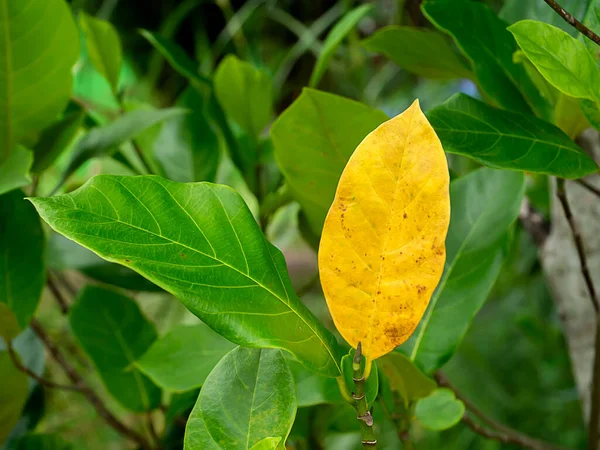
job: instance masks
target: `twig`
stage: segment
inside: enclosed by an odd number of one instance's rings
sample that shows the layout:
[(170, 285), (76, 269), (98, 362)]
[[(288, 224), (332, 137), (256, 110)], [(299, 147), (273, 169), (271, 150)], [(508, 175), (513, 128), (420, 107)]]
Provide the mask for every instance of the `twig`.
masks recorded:
[(72, 297), (76, 297), (77, 295), (77, 290), (69, 281), (63, 274), (57, 271), (53, 271), (52, 273), (54, 277), (58, 280), (69, 293)]
[(69, 308), (68, 303), (60, 291), (49, 273), (48, 274), (47, 281), (47, 285), (57, 302), (63, 315), (68, 314)]
[(519, 445), (524, 448), (535, 450), (566, 450), (565, 448), (533, 438), (502, 424), (497, 422), (485, 414), (469, 400), (456, 390), (445, 375), (441, 371), (435, 372), (435, 377), (439, 385), (451, 389), (455, 394), (456, 398), (462, 401), (469, 412), (470, 412), (495, 431), (490, 431), (471, 419), (467, 413), (463, 416), (462, 421), (474, 431), (484, 437), (497, 440), (501, 442)]
[(543, 215), (536, 210), (526, 198), (522, 203), (519, 215), (519, 219), (524, 229), (529, 233), (537, 247), (541, 247), (549, 236), (550, 229), (550, 225)]
[(11, 340), (7, 344), (8, 353), (13, 363), (17, 369), (23, 372), (36, 381), (41, 385), (45, 387), (61, 389), (66, 390), (79, 391), (81, 390), (79, 385), (63, 385), (43, 378), (37, 375), (37, 374), (21, 363), (19, 357), (16, 353), (13, 346)]
[(352, 395), (353, 402), (352, 406), (355, 408), (359, 422), (361, 431), (361, 436), (363, 448), (367, 450), (376, 450), (377, 446), (377, 440), (375, 437), (373, 429), (373, 419), (371, 410), (368, 409), (365, 390), (365, 377), (361, 368), (362, 358), (362, 346), (359, 341), (352, 364), (353, 370), (353, 378), (355, 389)]
[(591, 30), (576, 19), (573, 15), (569, 13), (563, 8), (554, 0), (545, 0), (545, 2), (557, 12), (563, 19), (565, 21), (576, 29), (589, 39), (596, 43), (598, 45), (600, 45), (600, 37)]
[(79, 390), (88, 400), (96, 410), (101, 417), (115, 430), (124, 436), (129, 438), (145, 450), (152, 450), (152, 447), (145, 437), (125, 425), (107, 409), (102, 400), (85, 382), (81, 376), (75, 369), (66, 359), (60, 350), (49, 337), (37, 320), (33, 319), (30, 324), (31, 328), (42, 341), (52, 356), (62, 368), (65, 373), (75, 386), (79, 386)]
[(584, 187), (597, 196), (600, 197), (600, 189), (599, 189), (590, 183), (583, 179), (578, 179), (573, 181)]

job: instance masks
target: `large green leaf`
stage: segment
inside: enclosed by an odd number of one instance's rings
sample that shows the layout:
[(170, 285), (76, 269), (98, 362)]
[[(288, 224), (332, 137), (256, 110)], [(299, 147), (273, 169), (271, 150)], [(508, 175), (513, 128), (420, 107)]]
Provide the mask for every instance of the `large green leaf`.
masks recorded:
[(525, 20), (512, 25), (508, 29), (514, 36), (520, 46), (531, 61), (550, 84), (563, 93), (576, 98), (599, 99), (598, 87), (600, 86), (600, 72), (593, 57), (589, 53), (582, 42), (572, 37), (565, 32), (553, 26), (540, 22), (529, 20)]
[[(545, 2), (537, 1), (507, 0), (498, 14), (501, 18), (511, 23), (514, 23), (521, 20), (530, 19), (545, 22), (560, 28), (574, 36), (578, 34), (577, 30), (568, 23), (550, 7)], [(583, 17), (587, 7), (589, 0), (560, 0), (560, 5), (567, 11), (577, 18)]]
[(26, 327), (37, 308), (45, 281), (44, 256), (45, 245), (43, 232), (40, 221), (33, 208), (24, 201), (24, 194), (19, 189), (0, 196), (0, 275), (0, 302), (7, 304), (16, 316), (21, 329)]
[(16, 368), (7, 351), (0, 351), (0, 373), (2, 376), (2, 381), (0, 384), (0, 445), (2, 445), (8, 437), (12, 429), (18, 421), (28, 396), (28, 381), (27, 376)]
[(187, 110), (179, 108), (169, 108), (165, 109), (136, 109), (123, 115), (107, 125), (93, 129), (78, 142), (72, 158), (55, 190), (59, 188), (68, 177), (73, 173), (84, 163), (91, 158), (105, 156), (109, 156), (117, 150), (118, 146), (129, 140), (158, 123), (186, 114)]
[(336, 340), (297, 298), (291, 285), (283, 255), (265, 239), (249, 210), (239, 195), (229, 187), (204, 183), (180, 184), (154, 176), (135, 177), (97, 176), (73, 193), (56, 197), (31, 199), (41, 216), (57, 231), (113, 262), (117, 262), (135, 270), (179, 298), (190, 310), (210, 326), (231, 341), (247, 346), (284, 348), (292, 353), (308, 368), (328, 376), (339, 376), (339, 356)]
[(79, 13), (79, 21), (85, 37), (86, 48), (90, 59), (96, 68), (109, 82), (114, 92), (117, 92), (122, 60), (122, 49), (120, 39), (118, 33), (109, 22), (87, 15), (83, 11)]
[(485, 4), (473, 1), (427, 0), (422, 5), (423, 12), (437, 27), (450, 34), (467, 57), (471, 60), (475, 74), (481, 89), (494, 103), (510, 110), (529, 113), (533, 110), (545, 110), (547, 103), (530, 79), (522, 66), (513, 62), (513, 54), (517, 49), (515, 40), (506, 29), (507, 24), (503, 21)]
[(246, 133), (256, 138), (271, 120), (273, 97), (271, 82), (267, 74), (254, 67), (250, 63), (243, 61), (233, 55), (229, 55), (219, 64), (214, 77), (214, 87), (217, 98), (224, 110)]
[(292, 194), (303, 208), (313, 233), (320, 236), (325, 217), (333, 199), (339, 178), (351, 154), (365, 136), (388, 118), (386, 114), (363, 104), (343, 97), (311, 89), (304, 89), (300, 96), (277, 120), (271, 128), (271, 136), (274, 144), (276, 160), (286, 178)]
[(499, 273), (503, 259), (503, 249), (509, 228), (518, 217), (525, 189), (525, 178), (523, 173), (482, 168), (452, 182), (450, 190), (452, 208), (450, 225), (446, 241), (447, 260), (442, 278), (430, 301), (427, 311), (412, 337), (400, 349), (412, 359), (425, 373), (431, 373), (448, 361), (462, 339), (475, 315), (485, 301)]
[(577, 178), (595, 172), (598, 168), (594, 161), (566, 135), (561, 130), (547, 122), (530, 115), (515, 113), (494, 108), (463, 94), (457, 94), (441, 105), (429, 111), (427, 115), (447, 152), (464, 155), (490, 167), (544, 173), (569, 178)]
[(329, 377), (324, 377), (306, 370), (302, 365), (295, 361), (288, 359), (287, 363), (293, 375), (296, 388), (298, 408), (327, 403), (341, 403), (344, 401), (340, 393), (336, 379)]
[(236, 346), (231, 343), (205, 325), (200, 324), (193, 326), (181, 326), (174, 329), (164, 337), (156, 341), (142, 357), (136, 362), (136, 366), (163, 388), (170, 390), (183, 392), (202, 386), (207, 376), (223, 356)]
[(29, 172), (33, 162), (33, 153), (21, 145), (17, 145), (10, 154), (7, 159), (0, 163), (0, 195), (23, 186), (28, 185), (31, 181)]
[(173, 118), (164, 123), (158, 136), (154, 143), (154, 153), (156, 158), (160, 163), (167, 177), (174, 181), (186, 182), (193, 181), (214, 181), (218, 166), (220, 153), (218, 136), (211, 126), (207, 113), (207, 99), (192, 88), (187, 88), (177, 100), (177, 106), (190, 110), (190, 114)]
[(87, 354), (92, 360), (106, 388), (117, 401), (126, 408), (138, 412), (150, 410), (159, 406), (161, 401), (161, 390), (134, 366), (135, 361), (150, 347), (157, 337), (155, 328), (143, 315), (134, 301), (114, 291), (98, 287), (86, 286), (69, 312), (69, 320), (73, 333)]
[(64, 0), (34, 0), (26, 1), (0, 0), (0, 22), (2, 26), (0, 41), (0, 164), (8, 157), (16, 143), (31, 139), (33, 135), (50, 124), (57, 117), (67, 104), (70, 95), (72, 82), (71, 69), (79, 55), (78, 31), (68, 6)]
[(424, 426), (430, 429), (439, 431), (447, 429), (458, 423), (462, 418), (465, 411), (465, 407), (462, 401), (456, 399), (454, 392), (446, 388), (442, 388), (436, 390), (427, 397), (419, 400), (416, 405), (415, 410), (415, 418)]
[(439, 79), (472, 78), (473, 76), (467, 64), (453, 49), (451, 43), (445, 36), (438, 32), (427, 29), (404, 26), (389, 26), (378, 31), (362, 42), (363, 46), (371, 51), (385, 55), (401, 68), (407, 71), (426, 78)]
[(267, 349), (251, 349), (238, 347), (226, 355), (213, 370), (206, 380), (187, 424), (184, 450), (203, 450), (215, 448), (233, 450), (248, 450), (266, 437), (281, 437), (284, 442), (291, 429), (296, 412), (296, 396), (293, 377), (280, 350)]
[(309, 87), (316, 87), (321, 79), (327, 68), (329, 62), (344, 39), (356, 26), (360, 20), (364, 17), (373, 9), (373, 5), (367, 4), (356, 7), (345, 14), (335, 26), (331, 29), (326, 38), (310, 78), (309, 83)]

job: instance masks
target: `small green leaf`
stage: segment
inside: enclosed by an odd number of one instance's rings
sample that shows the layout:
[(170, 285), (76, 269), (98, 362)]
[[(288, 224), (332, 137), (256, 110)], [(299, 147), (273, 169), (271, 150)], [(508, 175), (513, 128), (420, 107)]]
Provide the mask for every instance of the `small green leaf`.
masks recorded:
[(0, 162), (0, 195), (18, 188), (29, 184), (31, 180), (29, 172), (33, 162), (33, 153), (21, 145), (17, 145), (7, 158), (2, 162)]
[(160, 110), (144, 109), (139, 109), (126, 113), (111, 123), (102, 127), (94, 128), (77, 143), (72, 159), (63, 174), (61, 180), (55, 189), (61, 186), (66, 179), (85, 162), (91, 158), (111, 155), (123, 143), (134, 138), (139, 134), (156, 124), (163, 122), (172, 118), (186, 114), (187, 110), (179, 108), (158, 109)]
[(192, 181), (214, 181), (217, 171), (220, 155), (220, 146), (219, 137), (212, 127), (208, 115), (207, 99), (194, 89), (188, 87), (177, 100), (176, 105), (191, 111), (187, 115), (175, 117), (164, 123), (154, 145), (154, 154), (164, 170), (166, 176), (173, 181), (187, 182)]
[(427, 116), (443, 144), (445, 151), (464, 155), (490, 167), (542, 173), (568, 178), (578, 178), (598, 170), (596, 163), (561, 130), (547, 122), (529, 115), (524, 115), (494, 108), (463, 94), (456, 94), (443, 104), (429, 111)]
[(229, 450), (248, 450), (266, 437), (282, 438), (283, 443), (290, 432), (296, 412), (296, 397), (293, 378), (281, 351), (270, 349), (251, 349), (238, 347), (226, 355), (217, 365), (206, 380), (187, 424), (184, 446), (184, 450), (203, 450), (217, 448), (225, 448)]
[(2, 374), (2, 383), (0, 383), (0, 445), (4, 443), (11, 431), (18, 421), (28, 396), (29, 391), (27, 376), (16, 368), (7, 351), (0, 351), (0, 374)]
[(399, 392), (403, 399), (406, 407), (411, 403), (430, 394), (437, 386), (435, 382), (414, 365), (412, 361), (404, 355), (398, 352), (393, 352), (384, 356), (378, 360), (378, 364), (381, 370), (386, 376), (389, 382), (391, 389)]
[(27, 326), (38, 305), (45, 282), (44, 255), (45, 240), (40, 221), (33, 208), (24, 201), (24, 194), (19, 189), (0, 196), (0, 275), (0, 302), (6, 304), (16, 316), (21, 330)]
[(71, 69), (79, 57), (79, 34), (68, 5), (64, 0), (32, 0), (25, 2), (3, 0), (0, 9), (0, 23), (2, 23), (3, 37), (0, 41), (0, 165), (7, 159), (17, 143), (31, 144), (35, 134), (52, 123), (65, 107), (70, 97), (72, 81)]
[(316, 87), (321, 79), (327, 68), (329, 61), (343, 41), (346, 36), (355, 28), (359, 21), (372, 11), (374, 5), (366, 4), (357, 7), (345, 14), (340, 20), (331, 30), (328, 34), (323, 44), (320, 55), (317, 60), (309, 81), (309, 87)]
[[(368, 406), (372, 405), (378, 393), (379, 387), (379, 379), (376, 361), (373, 361), (370, 375), (365, 382), (365, 394)], [(346, 385), (352, 393), (355, 390), (353, 378), (353, 368), (352, 368), (355, 351), (354, 349), (350, 349), (349, 353), (341, 359), (342, 371)], [(361, 363), (361, 372), (364, 371), (364, 357)]]
[(59, 121), (44, 130), (34, 148), (34, 162), (31, 171), (38, 174), (44, 171), (53, 164), (60, 155), (72, 142), (84, 121), (86, 112), (80, 109), (72, 112), (66, 115)]
[(553, 26), (532, 20), (524, 20), (510, 26), (508, 30), (513, 34), (519, 45), (531, 61), (550, 84), (563, 93), (576, 98), (585, 98), (593, 100), (600, 98), (596, 88), (600, 85), (600, 72), (594, 60), (582, 43), (565, 32)]
[(85, 37), (86, 48), (90, 59), (96, 68), (109, 82), (115, 94), (118, 89), (119, 76), (122, 62), (122, 49), (120, 39), (118, 34), (114, 27), (109, 22), (95, 18), (81, 11), (79, 14), (79, 22)]
[(136, 366), (153, 380), (158, 385), (168, 390), (181, 392), (193, 389), (202, 385), (210, 372), (224, 355), (236, 346), (213, 331), (204, 324), (192, 326), (181, 326), (174, 329), (164, 337), (156, 341), (142, 357), (136, 362)]
[(243, 61), (233, 55), (229, 55), (219, 64), (214, 77), (214, 87), (217, 99), (227, 114), (250, 136), (257, 138), (271, 119), (272, 113), (273, 96), (271, 82), (268, 76), (260, 70), (253, 67), (250, 63)]
[(14, 339), (20, 333), (21, 329), (16, 316), (6, 303), (0, 302), (0, 337), (6, 341), (10, 341)]
[[(54, 197), (31, 199), (41, 216), (58, 232), (92, 250), (105, 259), (133, 269), (177, 297), (204, 322), (231, 341), (247, 346), (284, 348), (296, 356), (307, 368), (323, 375), (335, 377), (340, 375), (338, 345), (335, 339), (302, 303), (294, 293), (281, 252), (267, 242), (251, 213), (239, 195), (229, 187), (204, 183), (180, 184), (154, 176), (133, 177), (97, 176), (73, 193)], [(251, 300), (240, 302), (241, 297)]]
[(267, 437), (258, 442), (253, 446), (252, 446), (251, 450), (274, 450), (280, 448), (284, 448), (279, 446), (282, 439), (281, 437)]
[(20, 439), (16, 450), (72, 450), (73, 446), (67, 442), (58, 434), (48, 434), (36, 433), (34, 434), (29, 434)]
[(418, 401), (415, 408), (415, 415), (417, 419), (423, 426), (432, 430), (441, 431), (450, 428), (458, 423), (462, 418), (465, 411), (465, 407), (462, 401), (456, 399), (453, 391), (445, 388), (441, 388), (436, 390), (429, 396)]
[(529, 78), (524, 68), (513, 62), (513, 53), (518, 49), (515, 40), (506, 29), (507, 24), (499, 18), (491, 8), (483, 3), (471, 1), (437, 0), (426, 0), (422, 5), (422, 9), (427, 18), (433, 22), (436, 27), (450, 34), (458, 46), (472, 63), (480, 89), (496, 104), (513, 111), (531, 113), (532, 109), (543, 110), (547, 107), (547, 103)]
[(325, 217), (333, 199), (339, 178), (350, 156), (365, 136), (388, 118), (386, 114), (361, 103), (339, 96), (311, 89), (305, 88), (300, 96), (277, 120), (271, 127), (271, 135), (275, 150), (275, 158), (289, 185), (291, 194), (301, 205), (307, 217), (311, 230), (315, 235), (320, 236)]
[(525, 178), (523, 173), (482, 168), (453, 181), (449, 187), (452, 207), (450, 225), (446, 241), (446, 265), (440, 282), (418, 327), (409, 340), (399, 348), (425, 373), (430, 374), (448, 361), (461, 341), (474, 317), (485, 301), (501, 269), (507, 233), (518, 216), (525, 191)]
[(149, 379), (133, 366), (136, 360), (150, 347), (157, 337), (155, 328), (142, 314), (137, 304), (132, 300), (114, 291), (98, 287), (87, 286), (80, 294), (76, 302), (70, 309), (69, 320), (73, 333), (86, 353), (92, 360), (104, 384), (113, 397), (125, 408), (139, 412), (150, 410), (160, 406), (161, 392)]
[(363, 46), (373, 52), (383, 54), (401, 68), (407, 71), (426, 78), (439, 79), (471, 78), (474, 76), (470, 70), (466, 61), (459, 57), (446, 37), (438, 32), (427, 29), (404, 26), (389, 26), (378, 31), (362, 42)]
[(338, 386), (337, 382), (335, 378), (321, 376), (308, 371), (299, 363), (293, 360), (288, 359), (287, 363), (294, 377), (297, 395), (298, 407), (305, 407), (328, 403), (339, 403), (343, 402)]

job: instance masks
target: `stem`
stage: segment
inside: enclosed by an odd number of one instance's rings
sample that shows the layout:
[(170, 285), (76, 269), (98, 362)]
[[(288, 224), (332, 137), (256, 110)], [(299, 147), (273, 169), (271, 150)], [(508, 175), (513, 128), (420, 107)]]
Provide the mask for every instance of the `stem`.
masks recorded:
[(573, 181), (584, 187), (597, 196), (600, 197), (600, 189), (599, 189), (590, 183), (583, 179), (578, 179)]
[(52, 278), (48, 272), (47, 285), (52, 293), (58, 304), (63, 315), (68, 314), (69, 308), (68, 302), (65, 299)]
[(600, 45), (600, 37), (591, 30), (576, 19), (573, 15), (569, 13), (563, 8), (554, 0), (545, 0), (546, 3), (551, 7), (569, 24), (575, 28), (585, 36), (594, 42), (598, 45)]
[(377, 441), (373, 429), (373, 419), (371, 411), (368, 408), (365, 392), (365, 379), (363, 371), (361, 370), (362, 354), (362, 346), (359, 341), (352, 364), (353, 370), (353, 379), (356, 390), (352, 393), (353, 405), (357, 413), (357, 418), (360, 424), (362, 444), (364, 449), (376, 450), (377, 446)]
[(75, 369), (66, 359), (60, 350), (47, 334), (37, 320), (33, 319), (30, 324), (31, 328), (42, 341), (52, 356), (61, 367), (67, 376), (75, 386), (79, 386), (79, 391), (84, 395), (96, 410), (101, 417), (115, 430), (124, 436), (128, 438), (145, 450), (152, 450), (152, 447), (145, 437), (134, 430), (129, 428), (110, 412), (104, 404), (101, 398), (87, 385), (81, 376)]
[(600, 439), (600, 316), (597, 316), (596, 323), (595, 350), (592, 383), (590, 420), (589, 427), (589, 450), (598, 450)]

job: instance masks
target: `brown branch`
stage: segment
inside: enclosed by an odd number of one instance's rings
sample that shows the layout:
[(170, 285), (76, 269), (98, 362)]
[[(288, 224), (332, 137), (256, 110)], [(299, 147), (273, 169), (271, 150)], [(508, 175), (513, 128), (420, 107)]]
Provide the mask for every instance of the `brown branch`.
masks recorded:
[(52, 293), (57, 302), (62, 313), (64, 315), (68, 314), (69, 309), (69, 305), (51, 276), (48, 272), (47, 281), (47, 285), (49, 289)]
[(545, 0), (545, 2), (557, 12), (563, 19), (566, 22), (576, 29), (589, 39), (598, 45), (600, 45), (600, 37), (591, 30), (576, 19), (573, 15), (569, 13), (563, 8), (554, 0)]
[(455, 389), (447, 377), (441, 371), (435, 372), (435, 377), (439, 385), (451, 389), (455, 394), (456, 398), (462, 401), (465, 405), (466, 409), (493, 430), (490, 430), (473, 420), (466, 412), (461, 421), (475, 432), (487, 438), (496, 440), (508, 444), (514, 444), (532, 450), (566, 450), (566, 448), (542, 441), (531, 437), (498, 422), (488, 416), (484, 413), (474, 404)]
[(67, 277), (60, 272), (58, 271), (51, 271), (55, 278), (56, 278), (69, 294), (72, 298), (77, 296), (77, 290), (71, 283), (67, 278)]
[(11, 340), (7, 344), (8, 353), (12, 361), (15, 366), (19, 371), (23, 372), (35, 380), (41, 385), (45, 387), (61, 389), (66, 390), (79, 391), (81, 390), (80, 386), (76, 384), (70, 385), (64, 385), (56, 383), (50, 380), (45, 379), (37, 375), (37, 374), (21, 363), (19, 357), (16, 353), (13, 346)]
[(573, 180), (577, 183), (587, 189), (594, 194), (599, 197), (600, 197), (600, 189), (599, 189), (590, 183), (583, 179), (576, 179), (578, 180)]
[(549, 235), (550, 229), (550, 225), (543, 215), (535, 209), (526, 198), (522, 203), (519, 215), (519, 219), (524, 229), (529, 233), (537, 247), (541, 247), (545, 242)]
[(101, 398), (87, 385), (81, 376), (75, 369), (66, 359), (60, 350), (47, 334), (37, 320), (33, 319), (30, 324), (31, 328), (42, 341), (52, 356), (61, 367), (67, 376), (75, 386), (79, 386), (79, 390), (88, 400), (96, 410), (99, 415), (115, 430), (124, 436), (128, 438), (145, 450), (152, 450), (152, 447), (145, 437), (134, 430), (129, 428), (110, 412), (104, 404)]

